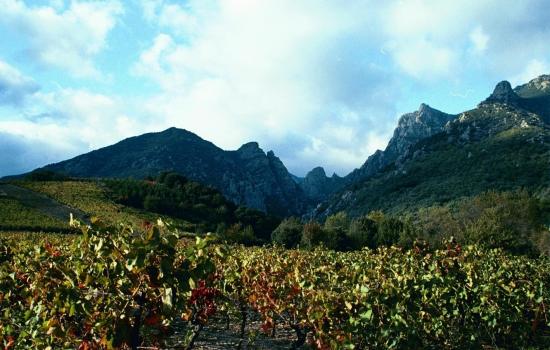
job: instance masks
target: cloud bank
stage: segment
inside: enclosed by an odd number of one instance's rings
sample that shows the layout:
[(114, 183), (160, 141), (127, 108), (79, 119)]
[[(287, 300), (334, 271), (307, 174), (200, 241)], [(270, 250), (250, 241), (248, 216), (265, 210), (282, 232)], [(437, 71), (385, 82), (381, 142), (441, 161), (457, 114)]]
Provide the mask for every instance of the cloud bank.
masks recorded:
[(50, 6), (29, 6), (24, 1), (0, 0), (0, 7), (2, 11), (0, 17), (0, 23), (11, 29), (12, 34), (18, 35), (24, 39), (27, 52), (38, 62), (46, 66), (50, 66), (68, 70), (71, 74), (81, 77), (99, 76), (100, 72), (94, 62), (94, 57), (105, 48), (107, 35), (115, 25), (115, 19), (122, 11), (122, 5), (117, 1), (99, 1), (89, 2), (71, 1), (66, 9), (63, 1)]

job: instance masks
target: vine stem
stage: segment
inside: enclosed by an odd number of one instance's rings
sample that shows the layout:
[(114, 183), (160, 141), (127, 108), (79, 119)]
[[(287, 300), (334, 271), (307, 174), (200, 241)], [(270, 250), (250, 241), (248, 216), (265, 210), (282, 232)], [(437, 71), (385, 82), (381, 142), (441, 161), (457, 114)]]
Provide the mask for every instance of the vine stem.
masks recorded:
[(202, 323), (199, 323), (195, 328), (193, 331), (192, 336), (189, 343), (185, 348), (185, 350), (191, 350), (194, 346), (194, 344), (199, 335), (202, 330), (204, 326)]

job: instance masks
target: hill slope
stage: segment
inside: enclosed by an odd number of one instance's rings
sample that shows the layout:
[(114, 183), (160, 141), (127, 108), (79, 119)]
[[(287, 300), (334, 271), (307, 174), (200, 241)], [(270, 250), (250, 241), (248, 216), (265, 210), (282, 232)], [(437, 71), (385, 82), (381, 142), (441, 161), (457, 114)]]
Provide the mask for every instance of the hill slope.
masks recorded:
[[(318, 207), (314, 215), (321, 217), (343, 210), (353, 215), (359, 215), (378, 209), (400, 212), (437, 203), (443, 203), (464, 196), (470, 196), (490, 189), (507, 190), (522, 187), (535, 190), (550, 186), (550, 129), (547, 112), (550, 107), (550, 93), (545, 88), (550, 76), (542, 76), (531, 82), (513, 90), (508, 82), (500, 82), (491, 96), (474, 109), (453, 117), (449, 115), (439, 115), (441, 130), (407, 145), (404, 152), (390, 153), (394, 158), (384, 162), (375, 162), (376, 159), (385, 159), (392, 142), (385, 151), (372, 155), (362, 168), (364, 172), (360, 176), (349, 174), (356, 177), (346, 188)], [(369, 167), (379, 170), (368, 172)]]
[(48, 165), (44, 169), (75, 177), (88, 177), (141, 178), (158, 175), (161, 171), (175, 171), (191, 179), (217, 188), (230, 200), (236, 203), (282, 216), (298, 214), (304, 211), (307, 205), (307, 199), (280, 160), (272, 151), (265, 153), (255, 142), (247, 143), (235, 151), (226, 151), (190, 132), (182, 129), (171, 128), (162, 132), (146, 134), (129, 138), (110, 146), (93, 151), (59, 163)]

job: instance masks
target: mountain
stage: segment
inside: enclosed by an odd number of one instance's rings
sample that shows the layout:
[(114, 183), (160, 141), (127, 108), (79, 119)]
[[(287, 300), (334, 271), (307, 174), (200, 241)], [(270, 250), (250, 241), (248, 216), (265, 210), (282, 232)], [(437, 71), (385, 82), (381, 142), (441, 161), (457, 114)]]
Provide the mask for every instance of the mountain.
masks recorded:
[(302, 177), (298, 183), (300, 187), (309, 199), (316, 203), (326, 200), (331, 195), (342, 188), (345, 183), (345, 179), (335, 174), (328, 178), (323, 167), (317, 167), (308, 172), (304, 179)]
[(379, 150), (369, 157), (362, 166), (346, 176), (346, 183), (352, 183), (373, 175), (377, 173), (390, 164), (402, 162), (409, 154), (411, 146), (423, 139), (429, 137), (442, 131), (445, 125), (452, 120), (456, 119), (457, 115), (448, 114), (433, 108), (426, 104), (421, 104), (418, 110), (414, 112), (405, 114), (401, 116), (395, 129), (393, 135), (384, 151)]
[(454, 120), (458, 116), (444, 113), (425, 104), (421, 104), (417, 111), (403, 115), (399, 120), (393, 135), (384, 151), (379, 150), (369, 157), (361, 167), (353, 171), (345, 177), (340, 177), (335, 174), (331, 177), (327, 177), (323, 168), (319, 167), (315, 168), (308, 173), (305, 178), (300, 178), (297, 182), (306, 195), (316, 204), (327, 199), (332, 195), (348, 185), (373, 175), (377, 173), (390, 164), (399, 163), (408, 156), (410, 147), (417, 143), (418, 141), (442, 131), (445, 125), (450, 121)]
[(186, 130), (174, 128), (170, 128), (161, 132), (145, 134), (123, 140), (117, 143), (76, 157), (68, 160), (46, 166), (41, 170), (48, 170), (68, 176), (92, 178), (141, 178), (158, 175), (161, 171), (173, 171), (181, 174), (192, 180), (213, 186), (222, 192), (227, 198), (236, 203), (281, 216), (301, 214), (305, 210), (308, 200), (278, 157), (271, 151), (265, 153), (255, 141), (245, 144), (235, 151), (226, 151)]
[(550, 100), (550, 76), (546, 75), (513, 89), (507, 81), (498, 83), (491, 95), (474, 109), (457, 115), (446, 114), (423, 105), (415, 112), (402, 116), (386, 150), (377, 152), (369, 158), (362, 167), (347, 176), (348, 184), (317, 208), (313, 215), (323, 217), (342, 210), (352, 215), (359, 215), (379, 209), (395, 212), (402, 212), (421, 207), (450, 201), (465, 196), (471, 196), (490, 189), (507, 190), (522, 187), (536, 191), (550, 186), (550, 125), (549, 120)]

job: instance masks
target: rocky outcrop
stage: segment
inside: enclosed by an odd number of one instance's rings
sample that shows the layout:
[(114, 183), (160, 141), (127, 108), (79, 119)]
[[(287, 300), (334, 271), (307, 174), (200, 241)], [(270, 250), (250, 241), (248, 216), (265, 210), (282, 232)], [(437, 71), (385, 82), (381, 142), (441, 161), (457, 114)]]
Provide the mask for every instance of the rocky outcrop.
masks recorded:
[(403, 159), (407, 157), (410, 147), (421, 140), (431, 136), (442, 131), (447, 123), (455, 119), (458, 116), (445, 113), (433, 108), (426, 104), (421, 104), (418, 110), (414, 112), (405, 114), (401, 116), (393, 135), (384, 151), (377, 150), (374, 154), (370, 156), (362, 166), (358, 169), (349, 174), (346, 178), (347, 182), (352, 182), (361, 180), (374, 175), (388, 166), (397, 162), (398, 164)]
[(542, 75), (532, 80), (525, 84), (516, 87), (514, 90), (520, 97), (525, 98), (531, 98), (541, 96), (546, 96), (550, 95), (550, 74), (545, 74), (547, 75)]
[(518, 86), (514, 90), (521, 98), (521, 107), (526, 110), (539, 115), (544, 119), (546, 123), (550, 124), (550, 75), (542, 75), (525, 84)]
[(499, 103), (505, 104), (513, 106), (518, 106), (519, 104), (520, 98), (512, 88), (510, 83), (507, 81), (500, 81), (496, 86), (492, 94), (484, 101), (480, 105)]
[(349, 181), (346, 187), (318, 206), (312, 216), (322, 218), (343, 210), (353, 216), (365, 214), (372, 210), (380, 209), (399, 212), (440, 203), (475, 194), (492, 189), (506, 190), (520, 187), (529, 188), (547, 187), (550, 182), (549, 162), (548, 158), (550, 141), (550, 93), (547, 89), (550, 84), (550, 76), (545, 75), (515, 89), (506, 81), (498, 83), (492, 94), (475, 108), (455, 116), (443, 113), (423, 104), (416, 112), (402, 115), (392, 138), (384, 151), (378, 151), (368, 158), (362, 167), (346, 177)]
[(307, 173), (306, 177), (299, 183), (299, 185), (307, 197), (314, 202), (319, 202), (326, 199), (335, 192), (341, 189), (345, 183), (343, 178), (335, 174), (330, 177), (327, 177), (325, 171), (322, 167), (316, 167)]

